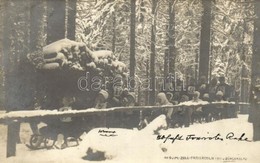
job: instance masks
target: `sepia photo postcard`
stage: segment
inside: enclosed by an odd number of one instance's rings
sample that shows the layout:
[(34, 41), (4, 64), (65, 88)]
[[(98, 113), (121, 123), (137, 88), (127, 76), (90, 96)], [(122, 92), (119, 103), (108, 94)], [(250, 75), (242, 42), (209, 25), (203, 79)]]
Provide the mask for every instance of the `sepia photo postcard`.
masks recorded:
[(67, 163), (102, 162), (157, 163), (161, 162), (192, 163), (259, 163), (260, 157), (260, 0), (254, 0), (0, 0), (0, 163)]

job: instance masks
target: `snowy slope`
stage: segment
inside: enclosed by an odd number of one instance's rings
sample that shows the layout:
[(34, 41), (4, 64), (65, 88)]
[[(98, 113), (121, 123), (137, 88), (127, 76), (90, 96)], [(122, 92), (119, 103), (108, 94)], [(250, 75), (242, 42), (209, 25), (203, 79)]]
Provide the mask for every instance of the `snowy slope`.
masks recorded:
[[(160, 162), (203, 162), (207, 163), (216, 162), (230, 162), (236, 160), (235, 162), (241, 162), (258, 163), (260, 159), (260, 142), (251, 142), (226, 139), (226, 135), (232, 131), (236, 137), (240, 137), (244, 133), (243, 139), (247, 137), (249, 141), (252, 140), (252, 125), (247, 122), (248, 115), (240, 115), (239, 118), (222, 120), (209, 123), (199, 124), (195, 124), (187, 128), (183, 128), (160, 130), (160, 135), (168, 136), (170, 133), (172, 137), (174, 137), (179, 134), (184, 140), (175, 140), (172, 144), (172, 140), (168, 139), (164, 144), (162, 140), (156, 140), (157, 136), (152, 134), (154, 129), (165, 126), (165, 120), (164, 116), (159, 118), (146, 129), (140, 131), (136, 130), (132, 130), (112, 128), (98, 128), (91, 130), (88, 134), (82, 135), (83, 140), (79, 146), (67, 148), (63, 150), (54, 149), (50, 150), (44, 150), (31, 151), (22, 144), (17, 146), (17, 156), (7, 159), (3, 158), (3, 154), (0, 155), (0, 162), (35, 162), (37, 159), (37, 162), (94, 162), (81, 159), (87, 156), (86, 152), (90, 147), (94, 152), (97, 151), (104, 152), (105, 157), (107, 158), (106, 162)], [(190, 134), (194, 134), (199, 137), (215, 137), (218, 133), (223, 140), (186, 140), (185, 138)], [(4, 147), (3, 142), (1, 142), (1, 152)], [(21, 135), (29, 134), (28, 130)], [(28, 127), (28, 125), (23, 125), (22, 127)], [(96, 161), (100, 163), (105, 161)], [(110, 136), (104, 136), (105, 134)]]

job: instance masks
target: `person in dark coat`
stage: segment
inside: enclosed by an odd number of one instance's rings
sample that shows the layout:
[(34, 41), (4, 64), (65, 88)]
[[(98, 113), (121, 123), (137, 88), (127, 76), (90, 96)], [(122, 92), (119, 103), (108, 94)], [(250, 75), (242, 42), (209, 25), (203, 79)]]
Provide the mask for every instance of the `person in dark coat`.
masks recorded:
[(216, 92), (221, 91), (223, 94), (223, 100), (228, 101), (230, 97), (231, 94), (230, 87), (225, 81), (225, 77), (219, 77), (219, 85), (217, 87)]
[[(186, 126), (184, 127), (189, 127), (191, 121), (192, 109), (191, 107), (183, 106), (182, 108), (181, 106), (177, 112), (178, 118), (178, 126), (181, 127)], [(184, 102), (189, 101), (189, 97), (186, 95), (182, 95), (180, 102)]]
[[(230, 87), (230, 93), (231, 91), (230, 95), (229, 102), (235, 102), (235, 104), (238, 104), (239, 98), (239, 92), (235, 90), (235, 88), (232, 84)], [(228, 118), (237, 118), (237, 114), (239, 107), (238, 105), (231, 105), (228, 107), (227, 114)]]
[[(223, 93), (223, 100), (225, 101), (229, 101), (231, 97), (231, 86), (226, 83), (225, 81), (225, 77), (220, 77), (219, 80), (219, 84), (217, 88), (217, 92), (220, 91)], [(226, 105), (222, 110), (221, 118), (228, 118), (228, 114), (227, 111), (230, 110), (230, 106)]]
[(214, 101), (216, 97), (218, 82), (217, 78), (213, 78), (210, 82), (208, 87), (209, 99), (210, 102)]
[(186, 94), (189, 98), (189, 100), (192, 100), (194, 92), (196, 91), (196, 80), (194, 78), (190, 78), (190, 79), (187, 85), (186, 90)]
[[(108, 84), (108, 91), (109, 95), (108, 99), (107, 108), (116, 107), (124, 106), (123, 105), (123, 96), (124, 87), (123, 76), (119, 74), (116, 74), (112, 82)], [(121, 119), (122, 117), (120, 112), (112, 112), (107, 114), (108, 127), (121, 127)]]
[(107, 108), (107, 100), (109, 95), (107, 91), (103, 90), (100, 90), (96, 98), (95, 97), (95, 101), (94, 108), (99, 109), (103, 109)]
[[(202, 106), (203, 116), (206, 122), (210, 122), (211, 121), (212, 111), (212, 107), (209, 105), (204, 105), (206, 106)], [(202, 100), (205, 101), (209, 102), (210, 101), (209, 94), (205, 93), (203, 96)]]
[(253, 141), (260, 141), (260, 84), (256, 85), (255, 86), (252, 92), (250, 101), (251, 105), (251, 111), (249, 117), (249, 122), (252, 122), (253, 124)]

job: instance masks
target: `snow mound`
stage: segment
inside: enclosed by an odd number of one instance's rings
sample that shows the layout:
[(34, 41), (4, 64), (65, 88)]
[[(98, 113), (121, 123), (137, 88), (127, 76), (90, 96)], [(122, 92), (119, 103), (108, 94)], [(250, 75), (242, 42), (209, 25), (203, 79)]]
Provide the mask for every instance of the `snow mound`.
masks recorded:
[(84, 43), (80, 42), (73, 41), (68, 39), (61, 39), (50, 44), (44, 47), (43, 47), (42, 51), (36, 51), (32, 53), (27, 55), (27, 57), (32, 64), (38, 69), (49, 70), (61, 69), (65, 69), (80, 71), (86, 71), (95, 73), (106, 76), (111, 76), (111, 74), (118, 73), (123, 75), (126, 71), (126, 65), (123, 63), (117, 60), (112, 51), (105, 50), (95, 51), (91, 51)]
[[(41, 150), (31, 151), (22, 144), (17, 145), (17, 156), (15, 157), (6, 158), (0, 157), (0, 162), (35, 162), (35, 161), (44, 163), (59, 162), (67, 163), (74, 162), (90, 162), (97, 161), (98, 157), (107, 162), (141, 162), (148, 163), (169, 162), (188, 163), (192, 162), (205, 163), (236, 162), (241, 163), (245, 162), (258, 163), (260, 159), (259, 150), (260, 146), (260, 142), (252, 142), (233, 140), (227, 140), (226, 135), (231, 132), (235, 134), (235, 137), (239, 137), (244, 133), (249, 140), (252, 140), (253, 132), (252, 124), (247, 122), (248, 115), (239, 115), (238, 118), (218, 120), (210, 123), (194, 124), (187, 128), (178, 128), (163, 130), (159, 130), (160, 135), (171, 136), (182, 135), (184, 140), (176, 140), (172, 143), (171, 139), (164, 143), (162, 142), (165, 140), (157, 140), (157, 135), (151, 134), (153, 132), (149, 129), (149, 125), (153, 130), (154, 128), (150, 126), (164, 126), (160, 123), (164, 118), (162, 116), (149, 124), (146, 129), (149, 131), (135, 129), (103, 128), (96, 128), (81, 136), (82, 140), (79, 146), (75, 147), (66, 148), (62, 150), (53, 149), (49, 150)], [(185, 140), (186, 136), (192, 134), (199, 136), (215, 136), (216, 134), (220, 134), (224, 141), (214, 140)], [(99, 151), (93, 160), (86, 160), (87, 153), (90, 148), (92, 149), (92, 153)], [(1, 151), (6, 148), (5, 144), (1, 140)], [(113, 134), (117, 136), (102, 136), (99, 134)], [(99, 130), (112, 132), (115, 131), (115, 133), (109, 133), (99, 132)], [(237, 158), (242, 160), (231, 161)], [(210, 158), (212, 160), (204, 159), (206, 158)], [(152, 123), (159, 123), (156, 125)]]
[(160, 115), (147, 125), (144, 129), (140, 130), (141, 133), (148, 135), (148, 134), (153, 135), (153, 134), (158, 132), (159, 130), (167, 128), (166, 116), (164, 115)]
[[(166, 119), (165, 115), (161, 115), (151, 122), (147, 127), (142, 130), (138, 131), (137, 129), (129, 130), (131, 129), (107, 128), (98, 128), (91, 130), (88, 134), (84, 136), (80, 146), (80, 151), (84, 158), (89, 159), (104, 160), (102, 159), (109, 160), (128, 160), (132, 158), (147, 159), (148, 155), (155, 154), (162, 154), (162, 150), (159, 142), (156, 142), (155, 139), (154, 131), (158, 131), (163, 128), (167, 127)], [(146, 147), (147, 154), (140, 153), (140, 151), (134, 149), (141, 149)]]

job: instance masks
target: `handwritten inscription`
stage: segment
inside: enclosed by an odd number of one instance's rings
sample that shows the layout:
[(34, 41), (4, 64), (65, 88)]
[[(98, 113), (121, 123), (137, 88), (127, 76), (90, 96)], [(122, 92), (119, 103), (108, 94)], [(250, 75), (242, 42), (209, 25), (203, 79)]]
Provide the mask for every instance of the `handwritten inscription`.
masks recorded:
[(116, 131), (112, 130), (106, 130), (102, 129), (101, 131), (101, 128), (98, 132), (100, 136), (112, 137), (117, 136)]
[(244, 141), (248, 142), (252, 141), (247, 138), (245, 133), (240, 134), (236, 135), (232, 132), (231, 132), (224, 136), (224, 137), (219, 133), (212, 136), (198, 136), (194, 134), (190, 134), (183, 136), (185, 135), (176, 134), (178, 135), (172, 135), (170, 134), (166, 136), (164, 135), (157, 135), (157, 140), (162, 140), (164, 144), (165, 143), (168, 141), (172, 141), (170, 142), (173, 143), (176, 141), (222, 141), (227, 140)]

